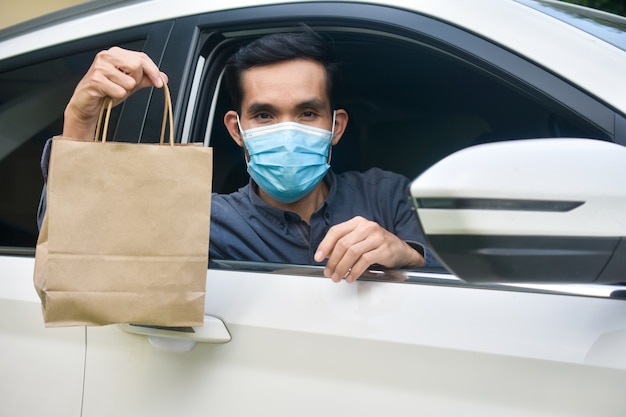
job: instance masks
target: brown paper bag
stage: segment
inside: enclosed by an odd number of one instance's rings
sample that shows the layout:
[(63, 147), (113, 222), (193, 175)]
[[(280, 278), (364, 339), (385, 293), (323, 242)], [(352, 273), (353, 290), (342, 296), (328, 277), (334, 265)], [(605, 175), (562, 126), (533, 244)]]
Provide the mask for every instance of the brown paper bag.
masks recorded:
[[(199, 146), (173, 145), (171, 99), (165, 86), (167, 116), (170, 122), (170, 144), (166, 145), (105, 142), (111, 104), (109, 99), (105, 118), (102, 142), (81, 142), (57, 137), (53, 139), (47, 187), (47, 207), (36, 249), (34, 283), (40, 297), (46, 326), (99, 325), (114, 323), (129, 323), (164, 326), (194, 326), (203, 324), (205, 287), (208, 259), (212, 173), (212, 149)], [(162, 144), (166, 123), (165, 115), (161, 137)]]

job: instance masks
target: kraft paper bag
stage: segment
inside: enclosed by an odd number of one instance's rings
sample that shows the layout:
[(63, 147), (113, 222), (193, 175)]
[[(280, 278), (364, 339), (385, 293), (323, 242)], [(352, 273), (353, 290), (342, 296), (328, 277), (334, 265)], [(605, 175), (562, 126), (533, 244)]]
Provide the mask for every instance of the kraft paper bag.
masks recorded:
[(166, 108), (170, 123), (170, 144), (162, 145), (166, 122), (164, 117), (161, 145), (106, 142), (106, 132), (111, 106), (109, 99), (102, 141), (82, 142), (57, 137), (53, 139), (47, 187), (47, 207), (36, 249), (34, 282), (42, 303), (45, 326), (97, 325), (128, 323), (161, 326), (197, 326), (203, 324), (205, 288), (208, 259), (212, 173), (212, 149), (200, 146), (174, 145), (172, 132), (171, 101), (166, 87)]

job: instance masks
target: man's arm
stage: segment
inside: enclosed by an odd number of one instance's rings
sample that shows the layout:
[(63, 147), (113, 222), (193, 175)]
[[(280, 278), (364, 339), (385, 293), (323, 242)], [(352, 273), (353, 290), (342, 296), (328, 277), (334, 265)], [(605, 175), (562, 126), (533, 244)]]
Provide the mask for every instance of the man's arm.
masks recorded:
[[(64, 112), (64, 119), (63, 134), (64, 138), (86, 141), (93, 140), (101, 106), (105, 97), (110, 97), (114, 99), (114, 104), (121, 102), (138, 90), (148, 86), (162, 87), (167, 78), (166, 74), (160, 72), (152, 60), (142, 52), (130, 51), (115, 47), (97, 54), (89, 70), (78, 84)], [(46, 209), (46, 188), (48, 169), (48, 164), (52, 143), (49, 139), (44, 148), (41, 160), (41, 166), (44, 179), (44, 184), (38, 209), (37, 220), (40, 229)]]

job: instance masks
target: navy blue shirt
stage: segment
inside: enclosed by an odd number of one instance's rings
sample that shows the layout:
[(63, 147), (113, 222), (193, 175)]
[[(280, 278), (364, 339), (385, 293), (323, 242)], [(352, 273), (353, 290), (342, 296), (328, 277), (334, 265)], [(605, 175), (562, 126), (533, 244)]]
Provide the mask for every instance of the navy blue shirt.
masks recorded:
[[(314, 256), (318, 246), (331, 226), (344, 222), (356, 216), (361, 216), (378, 224), (412, 246), (424, 255), (427, 267), (440, 265), (434, 256), (422, 246), (423, 239), (416, 217), (411, 208), (407, 192), (410, 181), (402, 175), (374, 168), (364, 172), (347, 172), (337, 175), (329, 171), (324, 179), (330, 190), (325, 202), (312, 214), (309, 225), (295, 213), (276, 208), (263, 201), (255, 191), (256, 184), (252, 182), (231, 194), (213, 194), (212, 199), (209, 260), (236, 260), (315, 265)], [(51, 140), (44, 147), (41, 164), (45, 180), (47, 176)], [(44, 187), (38, 217), (40, 226), (45, 212), (45, 191)]]
[[(314, 255), (323, 238), (332, 226), (360, 216), (377, 223), (424, 254), (423, 239), (414, 213), (411, 208), (407, 193), (409, 182), (404, 176), (375, 168), (363, 172), (347, 172), (337, 175), (330, 171), (324, 178), (329, 188), (329, 193), (325, 201), (312, 215), (308, 225), (298, 214), (273, 207), (261, 199), (255, 191), (256, 185), (252, 182), (232, 194), (214, 194), (212, 199), (210, 259), (227, 259), (315, 265)], [(430, 252), (425, 251), (426, 266), (438, 266), (439, 264)]]

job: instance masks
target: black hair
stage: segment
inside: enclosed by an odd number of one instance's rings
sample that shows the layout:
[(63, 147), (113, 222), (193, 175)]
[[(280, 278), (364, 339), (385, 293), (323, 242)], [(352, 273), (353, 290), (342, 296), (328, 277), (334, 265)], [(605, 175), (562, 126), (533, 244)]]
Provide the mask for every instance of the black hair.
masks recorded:
[(225, 69), (225, 78), (234, 106), (239, 113), (244, 92), (241, 83), (241, 76), (243, 71), (254, 67), (267, 65), (295, 59), (308, 59), (319, 63), (324, 67), (326, 75), (326, 87), (332, 110), (335, 104), (336, 86), (339, 77), (338, 68), (330, 42), (326, 41), (318, 34), (303, 24), (305, 30), (301, 32), (277, 33), (261, 37), (242, 47), (227, 61)]

